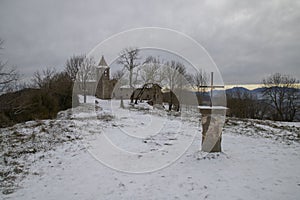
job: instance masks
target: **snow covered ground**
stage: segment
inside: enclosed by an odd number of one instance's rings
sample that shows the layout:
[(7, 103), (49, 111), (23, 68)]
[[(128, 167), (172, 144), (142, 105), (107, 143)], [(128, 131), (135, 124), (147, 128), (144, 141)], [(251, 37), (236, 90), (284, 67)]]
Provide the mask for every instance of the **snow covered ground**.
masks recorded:
[[(149, 106), (143, 105), (136, 109), (119, 109), (120, 101), (100, 101), (95, 111), (94, 99), (90, 98), (88, 104), (74, 109), (72, 113), (65, 111), (60, 113), (57, 120), (48, 120), (19, 124), (13, 127), (1, 129), (1, 199), (142, 199), (278, 199), (299, 199), (300, 195), (300, 124), (254, 120), (228, 119), (224, 128), (222, 144), (223, 153), (207, 154), (199, 151), (201, 139), (198, 114), (194, 112), (187, 112), (179, 116), (167, 115), (163, 110), (154, 110)], [(109, 139), (114, 145), (109, 146), (105, 139)]]

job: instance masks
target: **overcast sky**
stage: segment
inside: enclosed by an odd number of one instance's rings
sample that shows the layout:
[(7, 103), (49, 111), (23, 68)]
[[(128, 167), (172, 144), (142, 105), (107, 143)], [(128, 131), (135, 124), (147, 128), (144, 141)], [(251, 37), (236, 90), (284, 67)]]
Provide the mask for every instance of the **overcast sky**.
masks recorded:
[(60, 70), (71, 55), (87, 53), (100, 42), (113, 35), (125, 30), (140, 27), (151, 26), (168, 28), (180, 31), (190, 36), (204, 46), (218, 66), (226, 84), (255, 83), (260, 83), (263, 77), (274, 72), (279, 72), (292, 75), (300, 80), (300, 1), (295, 0), (269, 1), (243, 1), (239, 0), (227, 1), (218, 0), (170, 1), (144, 1), (140, 0), (130, 1), (96, 0), (92, 1), (56, 0), (0, 0), (0, 37), (5, 41), (4, 48), (1, 53), (1, 59), (7, 60), (10, 65), (17, 66), (23, 77), (30, 77), (34, 71), (48, 67), (54, 67)]

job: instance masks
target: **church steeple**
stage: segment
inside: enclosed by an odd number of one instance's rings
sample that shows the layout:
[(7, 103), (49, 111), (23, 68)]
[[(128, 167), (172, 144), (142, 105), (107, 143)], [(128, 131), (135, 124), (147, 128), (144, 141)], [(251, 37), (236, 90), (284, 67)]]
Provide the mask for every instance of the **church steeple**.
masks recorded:
[(113, 91), (116, 83), (118, 81), (114, 80), (110, 80), (110, 68), (106, 62), (103, 55), (102, 55), (100, 60), (97, 66), (96, 65), (97, 81), (96, 95), (98, 98), (105, 99), (111, 99), (113, 95)]
[(109, 67), (106, 62), (103, 55), (102, 56), (98, 65), (98, 66), (95, 67), (98, 69), (97, 71), (98, 81), (99, 79), (101, 83), (102, 80), (109, 80), (110, 78), (109, 76), (110, 72)]
[(103, 54), (98, 65), (98, 67), (102, 67), (107, 68), (108, 66), (105, 60)]

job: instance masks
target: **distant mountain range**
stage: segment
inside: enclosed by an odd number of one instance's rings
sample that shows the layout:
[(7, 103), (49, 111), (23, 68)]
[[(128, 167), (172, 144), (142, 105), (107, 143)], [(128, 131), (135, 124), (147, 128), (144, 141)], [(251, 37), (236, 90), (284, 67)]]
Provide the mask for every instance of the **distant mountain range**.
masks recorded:
[[(262, 94), (263, 92), (266, 88), (266, 87), (257, 88), (252, 90), (246, 89), (248, 88), (240, 87), (233, 87), (235, 88), (227, 89), (226, 92), (228, 94), (234, 94), (238, 92), (242, 92), (241, 93), (245, 92), (249, 92), (253, 94)], [(286, 88), (289, 90), (292, 88)], [(298, 92), (300, 92), (300, 89), (298, 89)]]
[(262, 92), (266, 89), (265, 87), (253, 89), (254, 90), (250, 90), (246, 88), (242, 87), (236, 87), (228, 89), (226, 91), (227, 94), (234, 94), (240, 92), (240, 93), (249, 92), (253, 94), (264, 93)]
[[(242, 93), (249, 92), (253, 94), (257, 94), (259, 93), (261, 94), (264, 90), (266, 88), (258, 88), (251, 90), (248, 89), (243, 87), (232, 87), (234, 88), (227, 89), (225, 90), (226, 94), (235, 94), (239, 92), (240, 93)], [(216, 94), (224, 93), (224, 90), (214, 90), (212, 91)], [(205, 93), (209, 94), (209, 91), (205, 92)]]
[(240, 93), (249, 92), (250, 92), (250, 90), (246, 88), (242, 87), (232, 87), (234, 88), (226, 89), (226, 93), (228, 94), (232, 94), (240, 92)]

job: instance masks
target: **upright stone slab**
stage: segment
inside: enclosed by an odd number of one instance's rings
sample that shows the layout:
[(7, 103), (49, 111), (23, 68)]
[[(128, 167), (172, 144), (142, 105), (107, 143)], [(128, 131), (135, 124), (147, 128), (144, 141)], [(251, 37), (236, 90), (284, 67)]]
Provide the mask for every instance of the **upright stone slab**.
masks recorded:
[(222, 150), (221, 146), (222, 136), (222, 129), (225, 121), (226, 111), (228, 108), (221, 106), (198, 106), (199, 109), (202, 115), (202, 121), (201, 119), (202, 125), (202, 151), (207, 152), (221, 152)]

